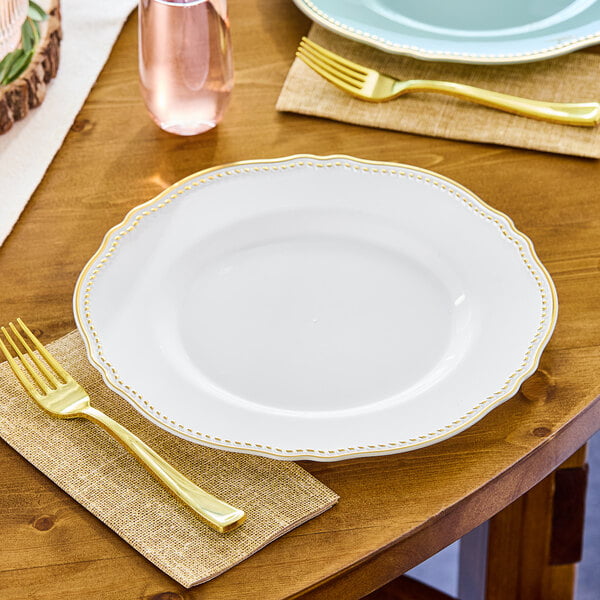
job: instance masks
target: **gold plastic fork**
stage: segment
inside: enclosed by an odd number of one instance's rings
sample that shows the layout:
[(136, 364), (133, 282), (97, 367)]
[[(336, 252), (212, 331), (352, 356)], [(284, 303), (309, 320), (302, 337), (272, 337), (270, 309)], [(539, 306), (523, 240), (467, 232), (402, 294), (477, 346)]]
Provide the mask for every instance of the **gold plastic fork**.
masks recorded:
[(452, 82), (428, 80), (408, 80), (402, 81), (382, 74), (375, 70), (350, 61), (320, 46), (304, 36), (295, 55), (328, 81), (344, 91), (363, 100), (374, 102), (381, 102), (394, 99), (404, 94), (414, 92), (430, 92), (448, 95), (526, 117), (562, 124), (581, 126), (594, 126), (600, 122), (600, 102), (578, 103), (557, 103), (532, 100)]
[[(1, 331), (18, 357), (18, 361), (13, 358), (4, 342), (0, 338), (0, 348), (20, 383), (41, 408), (54, 416), (65, 419), (81, 417), (98, 424), (116, 439), (165, 487), (174, 495), (190, 507), (205, 522), (213, 528), (222, 533), (232, 530), (242, 524), (245, 519), (245, 512), (222, 501), (203, 490), (185, 477), (137, 437), (121, 425), (100, 411), (92, 407), (87, 393), (65, 370), (33, 334), (21, 319), (16, 319), (27, 341), (13, 323), (9, 323), (10, 330), (25, 351), (24, 353), (5, 327), (1, 327)], [(36, 354), (30, 344), (38, 351), (45, 363)]]

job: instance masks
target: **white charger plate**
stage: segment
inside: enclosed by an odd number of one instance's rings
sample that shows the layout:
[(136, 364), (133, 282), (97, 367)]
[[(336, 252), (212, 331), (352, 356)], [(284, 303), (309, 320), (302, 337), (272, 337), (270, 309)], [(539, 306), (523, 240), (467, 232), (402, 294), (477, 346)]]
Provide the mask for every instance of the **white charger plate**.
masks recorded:
[(333, 460), (406, 451), (438, 442), (463, 430), (516, 393), (522, 381), (534, 372), (557, 319), (556, 289), (527, 237), (518, 232), (509, 218), (490, 207), (461, 185), (437, 174), (411, 166), (361, 160), (343, 156), (322, 157), (305, 155), (272, 160), (243, 162), (198, 172), (130, 212), (121, 224), (111, 229), (79, 277), (74, 296), (75, 317), (93, 364), (100, 370), (107, 384), (153, 422), (176, 435), (205, 445), (285, 459)]
[(486, 64), (520, 63), (546, 59), (570, 52), (600, 42), (600, 0), (454, 0), (445, 2), (437, 0), (294, 0), (295, 4), (310, 18), (324, 27), (341, 35), (395, 54), (400, 54), (428, 60)]

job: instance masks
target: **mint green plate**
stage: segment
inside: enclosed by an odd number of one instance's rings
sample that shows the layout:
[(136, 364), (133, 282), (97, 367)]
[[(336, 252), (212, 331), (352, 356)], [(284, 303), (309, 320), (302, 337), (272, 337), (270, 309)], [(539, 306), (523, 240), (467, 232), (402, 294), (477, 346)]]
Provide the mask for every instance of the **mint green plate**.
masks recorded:
[(294, 0), (295, 4), (315, 22), (336, 33), (391, 53), (406, 55), (428, 60), (488, 64), (528, 62), (542, 60), (571, 52), (600, 42), (600, 0), (454, 0), (450, 1), (430, 0)]

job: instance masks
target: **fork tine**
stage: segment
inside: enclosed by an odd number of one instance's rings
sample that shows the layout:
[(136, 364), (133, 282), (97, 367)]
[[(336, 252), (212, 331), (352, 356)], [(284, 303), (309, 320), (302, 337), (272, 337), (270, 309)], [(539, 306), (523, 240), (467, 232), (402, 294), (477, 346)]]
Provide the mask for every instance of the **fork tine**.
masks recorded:
[(40, 371), (44, 376), (50, 383), (54, 388), (58, 387), (59, 382), (54, 376), (39, 359), (27, 343), (21, 334), (12, 322), (9, 325), (12, 331), (25, 349), (27, 353), (31, 359)]
[[(331, 82), (334, 78), (351, 86), (358, 92), (362, 86), (362, 82), (356, 80), (337, 70), (337, 68), (329, 65), (318, 57), (308, 54), (303, 48), (299, 48), (296, 55), (306, 62), (306, 59), (310, 60), (312, 64), (318, 66), (323, 71), (329, 74)], [(314, 66), (311, 67), (316, 70)]]
[(7, 348), (0, 338), (0, 349), (4, 355), (8, 362), (11, 369), (21, 384), (27, 391), (31, 397), (36, 398), (39, 394), (38, 390), (31, 383), (27, 378), (22, 370), (14, 359), (10, 354)]
[[(22, 365), (43, 393), (46, 394), (51, 390), (48, 386), (39, 376), (26, 360), (23, 354), (14, 341), (4, 326), (0, 328), (5, 337), (17, 354)], [(12, 358), (8, 359), (9, 355), (5, 345), (2, 343), (3, 347), (3, 351), (13, 371), (17, 376), (22, 384), (31, 395), (34, 390), (39, 396), (39, 394), (24, 375), (23, 371)]]
[(30, 330), (22, 320), (21, 318), (17, 318), (18, 323), (34, 345), (40, 354), (54, 371), (65, 383), (72, 378), (68, 373), (36, 337)]
[(355, 63), (341, 56), (326, 49), (304, 36), (302, 38), (302, 42), (309, 46), (316, 52), (327, 57), (332, 60), (364, 76), (369, 75), (369, 69), (357, 63)]
[(351, 85), (323, 68), (306, 55), (299, 52), (295, 55), (299, 58), (312, 69), (328, 81), (348, 93), (356, 95), (361, 90), (355, 85)]
[(326, 55), (316, 51), (312, 47), (307, 45), (303, 42), (300, 43), (300, 48), (314, 59), (327, 64), (334, 68), (339, 73), (341, 72), (362, 84), (366, 79), (366, 74), (360, 73), (348, 68), (342, 64), (331, 59)]

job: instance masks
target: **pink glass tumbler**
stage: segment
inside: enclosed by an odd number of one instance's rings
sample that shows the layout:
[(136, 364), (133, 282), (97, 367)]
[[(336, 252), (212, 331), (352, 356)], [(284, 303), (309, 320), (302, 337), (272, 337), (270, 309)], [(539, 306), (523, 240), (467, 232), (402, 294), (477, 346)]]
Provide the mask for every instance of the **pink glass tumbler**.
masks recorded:
[(139, 0), (139, 66), (142, 95), (148, 110), (153, 119), (163, 130), (180, 135), (196, 135), (213, 128), (221, 120), (233, 86), (233, 68), (226, 0)]

